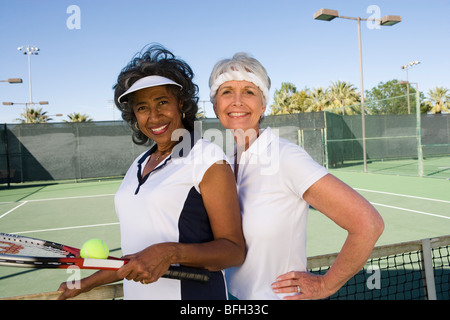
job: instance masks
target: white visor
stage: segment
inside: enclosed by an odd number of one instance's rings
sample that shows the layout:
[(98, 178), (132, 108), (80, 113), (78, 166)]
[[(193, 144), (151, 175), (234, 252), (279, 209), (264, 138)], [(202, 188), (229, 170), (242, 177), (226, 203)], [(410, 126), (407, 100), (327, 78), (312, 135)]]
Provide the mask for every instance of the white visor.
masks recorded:
[(118, 102), (122, 104), (122, 98), (127, 95), (133, 92), (143, 89), (157, 86), (166, 85), (176, 85), (180, 87), (180, 91), (182, 89), (182, 85), (179, 84), (170, 79), (161, 76), (153, 75), (152, 76), (148, 76), (140, 79), (136, 81), (133, 85), (118, 98)]

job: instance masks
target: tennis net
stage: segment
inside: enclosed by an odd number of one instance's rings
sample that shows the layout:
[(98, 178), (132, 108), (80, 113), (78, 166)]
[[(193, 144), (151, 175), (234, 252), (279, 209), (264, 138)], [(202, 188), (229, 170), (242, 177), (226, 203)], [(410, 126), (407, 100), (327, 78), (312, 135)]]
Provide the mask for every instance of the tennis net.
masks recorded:
[[(449, 252), (450, 236), (421, 240), (377, 247), (373, 251), (364, 268), (353, 277), (335, 294), (328, 299), (333, 300), (450, 300), (450, 257)], [(308, 259), (308, 269), (313, 273), (325, 275), (338, 254), (319, 256)]]

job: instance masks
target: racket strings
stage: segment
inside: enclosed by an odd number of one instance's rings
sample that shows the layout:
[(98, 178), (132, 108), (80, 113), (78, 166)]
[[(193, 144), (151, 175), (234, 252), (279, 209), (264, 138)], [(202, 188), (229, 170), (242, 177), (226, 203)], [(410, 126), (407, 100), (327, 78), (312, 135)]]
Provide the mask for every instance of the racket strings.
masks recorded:
[(44, 257), (74, 257), (74, 255), (68, 251), (53, 247), (44, 245), (42, 242), (38, 241), (19, 239), (4, 239), (0, 239), (0, 254), (17, 255), (25, 256)]

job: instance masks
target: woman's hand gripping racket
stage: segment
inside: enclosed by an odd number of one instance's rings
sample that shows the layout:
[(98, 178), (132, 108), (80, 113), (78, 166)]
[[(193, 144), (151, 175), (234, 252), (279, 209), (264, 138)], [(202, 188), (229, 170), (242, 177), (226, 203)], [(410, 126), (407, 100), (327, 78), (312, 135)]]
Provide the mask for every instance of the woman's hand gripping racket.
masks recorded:
[[(110, 256), (106, 259), (98, 259), (80, 258), (80, 249), (75, 248), (57, 243), (43, 240), (16, 235), (0, 233), (0, 266), (22, 267), (35, 268), (68, 268), (75, 265), (81, 269), (117, 270), (129, 261)], [(175, 266), (171, 266), (163, 277), (175, 279), (205, 282), (209, 282), (209, 270)]]

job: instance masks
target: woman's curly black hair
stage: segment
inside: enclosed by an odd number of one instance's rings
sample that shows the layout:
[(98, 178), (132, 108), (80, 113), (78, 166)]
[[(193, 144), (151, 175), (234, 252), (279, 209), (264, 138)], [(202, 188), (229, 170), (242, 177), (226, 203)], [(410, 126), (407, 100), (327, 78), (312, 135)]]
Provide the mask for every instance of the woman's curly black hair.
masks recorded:
[(115, 104), (122, 113), (122, 117), (130, 126), (133, 131), (133, 142), (139, 145), (143, 145), (149, 142), (149, 138), (136, 128), (137, 121), (131, 105), (127, 101), (127, 95), (122, 99), (122, 103), (118, 103), (118, 98), (138, 80), (146, 76), (157, 75), (170, 79), (183, 86), (182, 90), (177, 86), (167, 86), (170, 91), (182, 104), (182, 111), (185, 115), (182, 121), (185, 128), (190, 131), (194, 129), (194, 123), (198, 109), (198, 86), (193, 83), (194, 73), (188, 64), (184, 61), (175, 57), (172, 53), (159, 44), (152, 44), (144, 48), (140, 53), (136, 54), (126, 67), (122, 69), (118, 77), (117, 82), (113, 87)]

